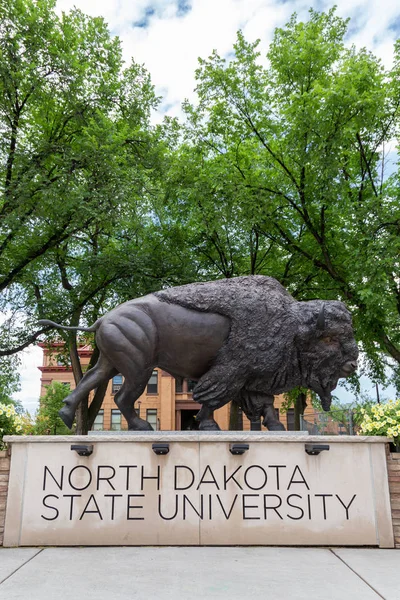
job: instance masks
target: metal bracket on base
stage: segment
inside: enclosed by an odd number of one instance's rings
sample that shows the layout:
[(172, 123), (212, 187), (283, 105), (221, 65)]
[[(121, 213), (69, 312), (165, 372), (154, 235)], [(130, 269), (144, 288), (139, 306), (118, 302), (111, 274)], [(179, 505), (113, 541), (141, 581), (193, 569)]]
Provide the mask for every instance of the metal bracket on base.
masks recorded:
[(329, 445), (325, 444), (305, 444), (305, 452), (310, 455), (318, 455), (323, 451), (329, 451), (330, 447)]
[(72, 444), (70, 449), (77, 452), (79, 456), (90, 456), (93, 452), (93, 444)]
[(152, 447), (153, 452), (157, 455), (164, 455), (169, 453), (169, 443), (154, 443), (153, 442)]
[(231, 443), (229, 449), (232, 455), (241, 455), (245, 453), (245, 452), (249, 450), (249, 444), (241, 443)]

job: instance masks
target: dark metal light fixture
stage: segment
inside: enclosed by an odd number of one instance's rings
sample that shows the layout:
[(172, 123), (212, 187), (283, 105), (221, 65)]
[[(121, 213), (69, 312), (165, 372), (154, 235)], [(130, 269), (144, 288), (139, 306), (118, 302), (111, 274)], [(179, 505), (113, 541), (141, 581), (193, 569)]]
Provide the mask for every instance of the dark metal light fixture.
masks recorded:
[(249, 444), (239, 443), (231, 443), (229, 449), (232, 455), (242, 455), (247, 451), (249, 450)]
[(313, 455), (318, 455), (323, 451), (329, 451), (330, 447), (329, 445), (325, 444), (305, 444), (305, 452), (310, 455), (315, 456)]
[(77, 452), (79, 456), (90, 456), (93, 452), (93, 444), (72, 444), (70, 449)]
[(169, 443), (154, 443), (153, 442), (152, 447), (153, 452), (157, 455), (164, 455), (169, 453)]

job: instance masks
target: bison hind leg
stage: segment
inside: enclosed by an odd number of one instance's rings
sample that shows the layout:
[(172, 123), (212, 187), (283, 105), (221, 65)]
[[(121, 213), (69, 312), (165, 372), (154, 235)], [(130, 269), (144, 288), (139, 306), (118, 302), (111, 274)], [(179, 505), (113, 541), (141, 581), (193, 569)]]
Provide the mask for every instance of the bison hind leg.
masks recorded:
[(61, 419), (64, 423), (69, 429), (72, 429), (73, 424), (75, 416), (75, 411), (73, 411), (68, 407), (65, 405), (59, 410), (58, 414)]
[(242, 389), (240, 396), (240, 404), (243, 411), (250, 421), (257, 420), (262, 416), (263, 420), (262, 424), (270, 431), (285, 431), (285, 426), (278, 420), (274, 407), (274, 396), (252, 390)]
[(63, 422), (71, 429), (74, 421), (76, 410), (79, 404), (91, 391), (99, 386), (102, 382), (107, 380), (117, 372), (108, 360), (101, 354), (95, 366), (86, 373), (76, 387), (64, 400), (64, 405), (58, 413)]
[(135, 430), (140, 431), (153, 430), (152, 426), (145, 420), (139, 417), (134, 407), (134, 402), (140, 397), (144, 391), (152, 372), (152, 369), (142, 372), (134, 382), (126, 378), (119, 392), (115, 396), (114, 401), (127, 421), (129, 430)]

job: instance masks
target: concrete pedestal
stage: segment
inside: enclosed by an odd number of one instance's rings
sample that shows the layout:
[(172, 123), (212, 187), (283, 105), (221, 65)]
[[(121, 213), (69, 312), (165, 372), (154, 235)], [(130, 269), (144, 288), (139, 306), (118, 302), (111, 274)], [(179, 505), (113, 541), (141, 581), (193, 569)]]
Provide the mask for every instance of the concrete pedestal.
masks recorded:
[[(15, 437), (6, 438), (12, 447), (10, 477), (4, 537), (4, 546), (145, 545), (336, 545), (390, 547), (394, 546), (385, 450), (386, 438), (346, 436), (322, 437), (287, 434), (273, 435), (259, 432), (175, 433), (147, 432), (122, 435)], [(71, 445), (94, 445), (91, 456), (80, 456)], [(169, 444), (169, 454), (159, 455), (154, 452), (153, 444)], [(313, 455), (306, 452), (306, 445), (309, 450), (327, 444), (329, 449)], [(243, 454), (231, 454), (232, 444), (242, 445)]]

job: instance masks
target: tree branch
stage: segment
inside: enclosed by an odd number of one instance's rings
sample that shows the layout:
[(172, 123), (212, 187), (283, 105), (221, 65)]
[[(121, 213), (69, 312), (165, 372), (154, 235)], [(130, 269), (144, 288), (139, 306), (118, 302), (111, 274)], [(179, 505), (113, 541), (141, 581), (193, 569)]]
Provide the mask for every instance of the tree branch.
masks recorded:
[(46, 327), (36, 332), (27, 338), (27, 340), (18, 346), (4, 350), (0, 350), (0, 356), (10, 356), (19, 352), (23, 350), (37, 340), (40, 335), (46, 333), (52, 329), (51, 327)]
[(360, 148), (361, 156), (365, 164), (368, 174), (369, 178), (375, 197), (378, 197), (379, 195), (376, 189), (371, 170), (370, 160), (367, 159), (364, 147), (359, 132), (357, 132), (356, 137)]

